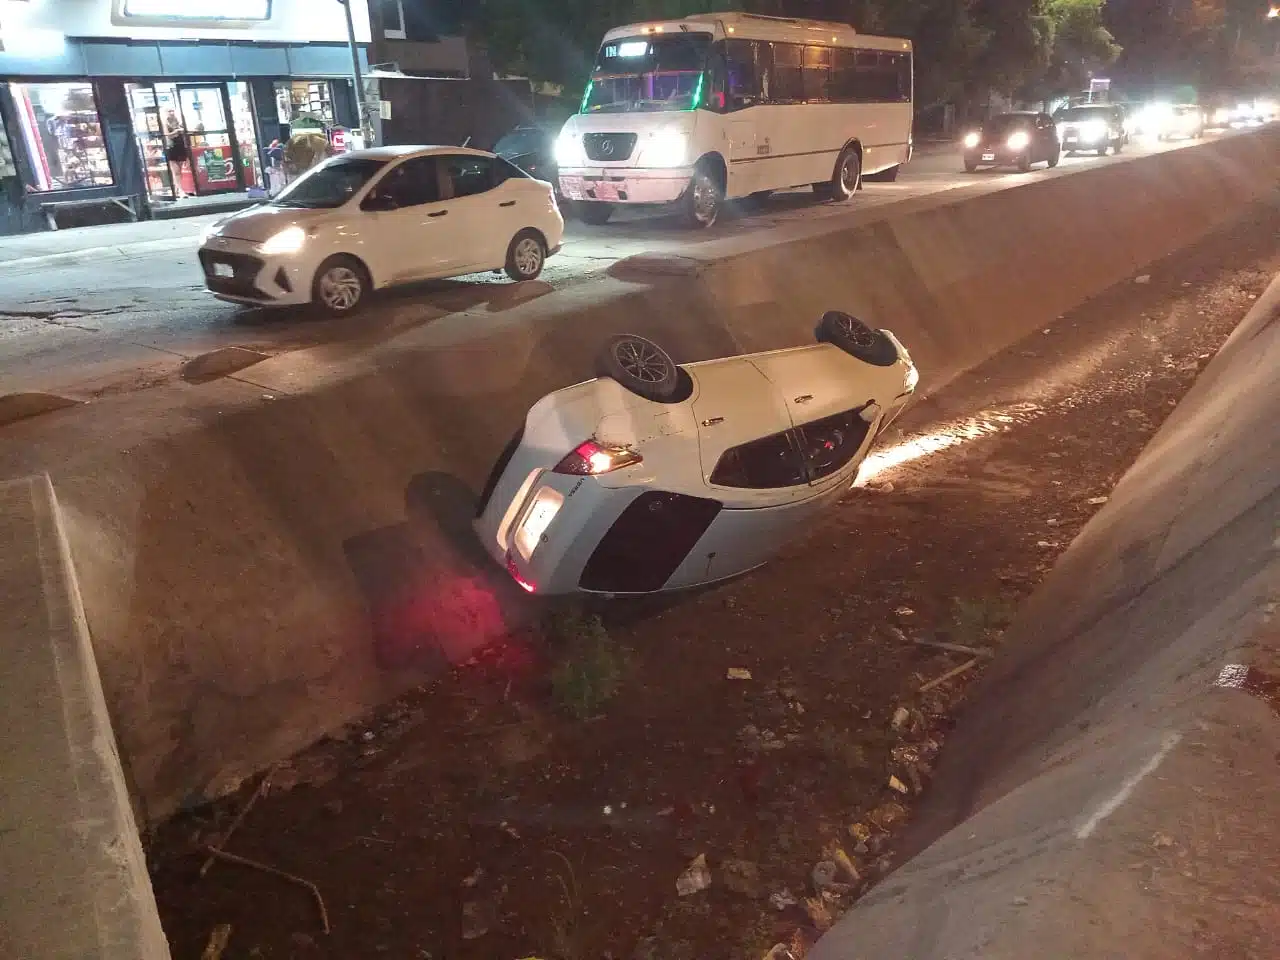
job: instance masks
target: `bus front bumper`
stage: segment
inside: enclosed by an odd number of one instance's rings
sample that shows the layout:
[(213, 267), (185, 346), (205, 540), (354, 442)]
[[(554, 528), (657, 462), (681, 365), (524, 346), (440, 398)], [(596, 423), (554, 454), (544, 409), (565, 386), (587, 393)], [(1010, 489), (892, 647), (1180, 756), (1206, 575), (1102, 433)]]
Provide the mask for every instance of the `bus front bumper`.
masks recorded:
[(658, 169), (632, 168), (561, 169), (559, 176), (561, 192), (568, 200), (644, 204), (660, 204), (674, 202), (682, 196), (689, 185), (692, 175), (692, 168)]

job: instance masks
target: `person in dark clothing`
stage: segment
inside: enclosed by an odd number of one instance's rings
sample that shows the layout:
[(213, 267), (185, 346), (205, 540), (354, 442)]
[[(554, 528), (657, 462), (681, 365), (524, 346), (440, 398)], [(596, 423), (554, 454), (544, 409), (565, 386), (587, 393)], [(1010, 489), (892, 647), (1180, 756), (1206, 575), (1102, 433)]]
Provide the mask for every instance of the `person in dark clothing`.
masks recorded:
[(183, 165), (190, 163), (190, 152), (186, 132), (175, 110), (170, 109), (166, 115), (165, 124), (166, 145), (165, 152), (173, 180), (176, 199), (182, 199), (186, 197), (182, 182)]

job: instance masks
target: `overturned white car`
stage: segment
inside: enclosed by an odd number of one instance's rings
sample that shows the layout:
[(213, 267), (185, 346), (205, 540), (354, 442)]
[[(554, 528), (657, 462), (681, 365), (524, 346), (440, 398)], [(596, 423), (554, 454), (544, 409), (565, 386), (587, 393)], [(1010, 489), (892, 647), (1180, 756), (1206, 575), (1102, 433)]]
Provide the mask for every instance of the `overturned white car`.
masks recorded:
[(808, 519), (848, 491), (875, 437), (903, 410), (919, 379), (908, 352), (888, 330), (873, 330), (849, 314), (830, 312), (821, 319), (815, 345), (677, 366), (659, 346), (638, 336), (613, 337), (601, 353), (599, 378), (551, 393), (538, 401), (494, 467), (480, 501), (474, 526), (485, 548), (527, 592), (552, 595), (582, 592), (612, 595), (641, 594), (711, 583), (749, 571), (767, 561)]

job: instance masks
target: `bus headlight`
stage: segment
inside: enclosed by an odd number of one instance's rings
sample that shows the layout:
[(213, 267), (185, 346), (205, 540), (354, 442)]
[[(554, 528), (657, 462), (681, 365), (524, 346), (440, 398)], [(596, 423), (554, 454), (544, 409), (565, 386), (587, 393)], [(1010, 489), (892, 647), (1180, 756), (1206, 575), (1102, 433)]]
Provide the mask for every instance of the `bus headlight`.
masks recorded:
[(582, 165), (585, 161), (585, 154), (580, 137), (574, 133), (566, 131), (559, 136), (556, 142), (554, 152), (558, 167), (573, 167)]
[(967, 133), (964, 138), (963, 143), (966, 148), (971, 149), (975, 148), (979, 145), (981, 137), (977, 131)]
[(646, 145), (641, 162), (645, 166), (669, 168), (683, 166), (687, 161), (687, 149), (688, 141), (686, 135), (680, 131), (660, 131), (652, 137)]
[(1030, 142), (1030, 138), (1028, 133), (1024, 131), (1016, 131), (1010, 135), (1007, 141), (1007, 146), (1012, 150), (1020, 150), (1028, 146)]

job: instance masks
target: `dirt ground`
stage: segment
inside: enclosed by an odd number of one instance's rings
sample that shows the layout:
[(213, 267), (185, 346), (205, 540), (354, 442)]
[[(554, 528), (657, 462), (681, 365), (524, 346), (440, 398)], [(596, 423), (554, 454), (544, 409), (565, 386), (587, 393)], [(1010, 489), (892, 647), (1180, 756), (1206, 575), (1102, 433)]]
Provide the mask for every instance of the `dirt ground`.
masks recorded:
[[(1080, 529), (1280, 266), (1276, 208), (1262, 206), (1240, 223), (1079, 308), (911, 410), (868, 468), (869, 481), (778, 560), (743, 580), (664, 604), (605, 606), (602, 623), (572, 610), (555, 619), (542, 636), (520, 636), (301, 756), (222, 804), (177, 817), (149, 839), (154, 885), (176, 960), (200, 957), (210, 939), (228, 937), (223, 958), (393, 957), (408, 960), (745, 960), (797, 958), (860, 892), (894, 867), (894, 841), (946, 740), (950, 715), (1014, 611)], [(226, 844), (228, 852), (294, 874), (291, 880), (242, 863), (217, 861), (202, 877), (203, 844), (217, 844), (252, 797), (252, 808)]]

